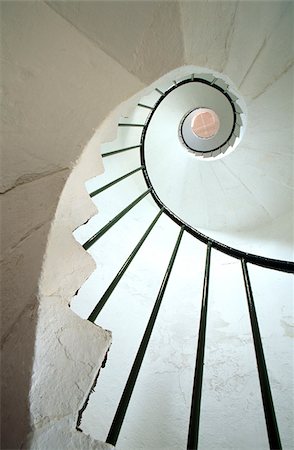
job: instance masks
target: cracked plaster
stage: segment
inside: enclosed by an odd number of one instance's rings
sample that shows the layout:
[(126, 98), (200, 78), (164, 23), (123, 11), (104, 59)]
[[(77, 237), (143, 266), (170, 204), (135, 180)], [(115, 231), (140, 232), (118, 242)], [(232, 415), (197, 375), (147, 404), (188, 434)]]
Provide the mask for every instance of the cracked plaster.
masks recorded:
[[(185, 235), (183, 239), (160, 311), (126, 415), (117, 445), (117, 449), (140, 448), (161, 448), (176, 449), (185, 447), (187, 425), (189, 417), (192, 380), (194, 369), (205, 254), (205, 247)], [(240, 263), (214, 251), (212, 257), (211, 279), (209, 296), (208, 323), (203, 394), (203, 412), (201, 418), (201, 447), (215, 449), (235, 449), (238, 441), (238, 448), (246, 450), (255, 446), (261, 449), (267, 449), (267, 439), (251, 332)], [(98, 317), (96, 323), (113, 331), (113, 343), (110, 349), (106, 366), (102, 371), (88, 405), (82, 416), (81, 428), (85, 433), (100, 439), (105, 439), (153, 304), (177, 233), (172, 224), (162, 218), (148, 238), (148, 245), (141, 249)], [(291, 349), (289, 336), (284, 338), (284, 328), (276, 324), (280, 317), (285, 317), (291, 310), (291, 276), (277, 274), (274, 291), (270, 285), (271, 271), (255, 270), (250, 269), (261, 329), (282, 438), (286, 448), (291, 448), (291, 408), (286, 398), (286, 392), (290, 393), (293, 368), (290, 357)], [(83, 317), (88, 315), (111, 281), (138, 239), (135, 229), (140, 236), (155, 213), (152, 203), (147, 200), (129, 216), (116, 225), (116, 229), (92, 247), (91, 254), (97, 262), (97, 268), (71, 303), (73, 309)], [(135, 195), (134, 188), (139, 189), (138, 180), (125, 182)], [(96, 201), (102, 207), (111, 197), (105, 194)], [(115, 258), (108, 256), (109, 264), (103, 264), (112, 247), (116, 247)], [(76, 230), (76, 237), (83, 242), (85, 230)], [(97, 225), (89, 222), (86, 226), (93, 232)], [(274, 317), (270, 326), (265, 326), (270, 315)], [(100, 225), (106, 220), (104, 212), (100, 217)], [(283, 374), (279, 373), (279, 364), (283, 364)], [(125, 240), (119, 239), (124, 232)], [(273, 339), (278, 343), (273, 346)], [(280, 347), (280, 358), (277, 353)]]
[[(5, 369), (2, 379), (2, 406), (6, 412), (2, 425), (3, 448), (19, 448), (29, 428), (29, 407), (27, 394), (31, 383), (31, 373), (35, 348), (36, 354), (31, 395), (33, 424), (36, 428), (27, 440), (26, 448), (63, 448), (70, 442), (71, 448), (110, 448), (74, 430), (75, 421), (73, 416), (81, 405), (95, 375), (110, 342), (108, 333), (79, 319), (71, 313), (66, 303), (74, 288), (78, 289), (94, 268), (94, 262), (73, 241), (70, 232), (97, 212), (80, 188), (70, 199), (71, 209), (65, 200), (65, 213), (57, 213), (55, 225), (51, 229), (51, 241), (59, 236), (57, 260), (51, 256), (49, 245), (40, 286), (41, 297), (37, 298), (37, 285), (50, 227), (68, 169), (73, 166), (96, 126), (104, 119), (113, 107), (143, 87), (143, 83), (133, 76), (86, 37), (77, 31), (43, 2), (2, 2), (2, 16), (3, 56), (5, 63), (2, 75), (4, 83), (3, 138), (6, 151), (3, 190), (17, 207), (11, 214), (6, 237), (3, 241), (5, 249), (3, 298), (7, 298), (8, 310), (7, 319), (1, 321), (5, 326), (2, 353), (2, 365)], [(81, 342), (69, 340), (71, 327), (79, 329), (86, 349), (91, 352), (90, 365), (85, 362), (86, 355), (78, 355), (78, 361), (69, 361), (64, 351)], [(165, 62), (158, 69), (165, 71), (169, 67), (181, 65), (183, 60), (179, 46), (174, 59), (174, 48), (165, 47), (165, 54), (170, 51), (172, 59), (162, 60), (157, 40), (156, 60)], [(149, 82), (159, 75), (154, 73), (151, 52), (138, 65), (142, 74), (147, 73)], [(224, 38), (231, 48), (237, 48), (236, 39), (242, 27), (235, 28), (231, 36), (228, 27), (224, 32)], [(223, 65), (223, 51), (215, 53), (211, 45), (212, 54), (204, 61), (206, 65)], [(160, 26), (167, 23), (151, 13), (150, 23), (155, 16), (156, 37), (160, 40)], [(234, 62), (234, 53), (230, 50), (231, 69), (225, 69), (229, 75), (240, 66)], [(190, 56), (199, 62), (204, 52), (199, 48), (185, 60), (190, 63)], [(242, 2), (236, 12), (235, 23), (247, 4)], [(92, 337), (101, 346), (96, 350), (88, 346)], [(59, 342), (54, 336), (55, 325), (62, 329)], [(122, 64), (129, 68), (128, 56), (122, 53)], [(39, 200), (32, 198), (34, 187), (38, 186)], [(263, 14), (269, 29), (273, 27), (273, 21)], [(68, 379), (63, 374), (62, 361), (66, 362)], [(55, 355), (59, 355), (60, 359), (54, 373)], [(254, 92), (261, 92), (266, 85), (261, 83)], [(136, 293), (146, 302), (143, 289)], [(46, 347), (47, 330), (52, 347)], [(216, 35), (216, 41), (220, 47), (224, 41)], [(173, 33), (174, 42), (180, 41), (177, 33)], [(55, 385), (58, 387), (59, 398), (56, 402)], [(35, 330), (42, 341), (35, 342)], [(51, 382), (48, 381), (47, 370), (52, 374)], [(45, 279), (50, 269), (54, 275)], [(187, 13), (186, 19), (193, 18), (193, 14)], [(38, 316), (38, 301), (42, 307)], [(48, 404), (42, 400), (43, 391)], [(261, 27), (254, 25), (257, 34)], [(258, 47), (260, 40), (253, 39)], [(201, 20), (206, 28), (207, 20)], [(97, 160), (90, 162), (95, 167)], [(69, 378), (71, 386), (66, 386)], [(132, 60), (132, 50), (129, 55)]]
[[(67, 267), (75, 257), (82, 263), (74, 239), (70, 240), (72, 230), (88, 219), (96, 210), (86, 194), (71, 198), (77, 203), (70, 208), (71, 214), (65, 212), (56, 231), (61, 240), (59, 257), (62, 265), (55, 260), (54, 267), (58, 276), (46, 285), (51, 295), (66, 281), (54, 310), (50, 310), (50, 296), (39, 315), (38, 305), (42, 303), (42, 296), (37, 296), (39, 278), (49, 232), (59, 198), (69, 173), (94, 130), (114, 107), (143, 87), (142, 83), (71, 27), (42, 2), (3, 2), (1, 19), (2, 33), (5, 37), (2, 49), (5, 64), (2, 71), (3, 99), (3, 124), (1, 129), (4, 152), (2, 159), (2, 197), (2, 259), (1, 263), (2, 277), (2, 379), (2, 429), (2, 449), (19, 448), (30, 428), (30, 401), (34, 408), (32, 415), (48, 417), (50, 433), (48, 429), (42, 445), (42, 432), (38, 431), (38, 447), (61, 448), (47, 439), (59, 439), (56, 427), (50, 424), (50, 415), (54, 416), (53, 407), (59, 405), (61, 418), (63, 401), (67, 406), (68, 413), (71, 405), (63, 399), (62, 379), (66, 387), (66, 379), (58, 376), (57, 366), (63, 372), (55, 359), (54, 350), (58, 354), (57, 339), (50, 350), (45, 344), (53, 339), (54, 320), (46, 315), (46, 311), (57, 314), (64, 308), (64, 322), (67, 309), (70, 315), (67, 295), (72, 295), (71, 287), (78, 288), (94, 267), (89, 256), (79, 248), (87, 261), (81, 272), (77, 263), (67, 272)], [(86, 375), (84, 382), (77, 377), (72, 393), (67, 390), (66, 396), (70, 399), (76, 392), (76, 409), (69, 412), (76, 414), (82, 400), (81, 388), (86, 392), (99, 368), (99, 357), (108, 349), (109, 335), (86, 323), (79, 332), (87, 334), (87, 347), (96, 331), (101, 346), (96, 346), (97, 358), (93, 355), (90, 360), (92, 376)], [(34, 388), (28, 398), (35, 350), (38, 355), (39, 378), (37, 384), (35, 366), (33, 370), (34, 386), (46, 392), (48, 403), (42, 403), (41, 397), (34, 397)], [(48, 324), (49, 341), (42, 331), (39, 322), (43, 324), (46, 316)], [(97, 174), (101, 165), (98, 159), (93, 158), (90, 163)], [(68, 317), (68, 322), (75, 326), (81, 319)], [(82, 192), (84, 179), (79, 178), (80, 186), (75, 196)], [(68, 248), (62, 241), (62, 232), (69, 239)], [(36, 328), (44, 346), (35, 339)], [(123, 88), (113, 81), (119, 75)], [(60, 386), (59, 397), (55, 396), (55, 385)], [(73, 439), (71, 448), (79, 447), (80, 437), (75, 444)], [(50, 414), (46, 411), (50, 399), (52, 406)], [(84, 437), (85, 442), (92, 446), (92, 441)], [(67, 371), (67, 376), (71, 377), (74, 372)]]

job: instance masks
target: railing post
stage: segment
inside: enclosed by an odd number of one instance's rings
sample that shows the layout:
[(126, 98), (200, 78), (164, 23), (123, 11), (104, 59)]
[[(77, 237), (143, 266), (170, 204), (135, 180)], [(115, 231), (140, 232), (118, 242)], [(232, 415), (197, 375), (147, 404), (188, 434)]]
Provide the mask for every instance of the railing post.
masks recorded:
[(119, 122), (118, 127), (143, 127), (146, 125), (144, 124), (127, 123), (120, 123)]
[(207, 311), (208, 303), (209, 281), (210, 267), (211, 243), (208, 241), (207, 248), (204, 279), (201, 311), (198, 338), (198, 342), (194, 377), (194, 381), (192, 395), (190, 418), (189, 427), (187, 447), (188, 450), (196, 450), (198, 446), (199, 429), (201, 400), (203, 376), (203, 372), (205, 348), (206, 333)]
[(128, 406), (141, 366), (144, 358), (145, 354), (155, 323), (167, 285), (172, 269), (180, 243), (184, 230), (184, 225), (180, 232), (161, 285), (156, 301), (151, 314), (137, 353), (131, 370), (113, 420), (106, 442), (114, 446), (115, 446), (119, 435), (120, 431)]
[(126, 214), (136, 205), (148, 194), (150, 193), (151, 189), (150, 187), (149, 189), (142, 194), (129, 205), (125, 208), (118, 214), (108, 223), (94, 235), (90, 238), (83, 244), (83, 249), (87, 250), (99, 239), (116, 223)]
[(152, 108), (151, 106), (140, 103), (138, 103), (138, 106), (141, 107), (146, 108), (152, 110), (153, 110), (153, 106)]
[(119, 149), (104, 153), (101, 154), (101, 157), (106, 157), (120, 153), (125, 152), (132, 149), (140, 148), (142, 146), (140, 145), (135, 145), (137, 146), (124, 147), (126, 148)]
[(248, 306), (253, 338), (260, 384), (261, 391), (264, 411), (270, 448), (272, 450), (280, 450), (282, 449), (276, 417), (274, 407), (267, 370), (259, 327), (257, 317), (254, 301), (247, 265), (244, 257), (241, 262)]
[(141, 166), (129, 172), (105, 185), (94, 191), (89, 194), (91, 198), (99, 194), (100, 193), (116, 184), (132, 175), (143, 169), (143, 166)]
[(89, 321), (94, 322), (107, 301), (117, 285), (127, 269), (136, 255), (146, 239), (155, 225), (162, 213), (163, 213), (164, 209), (162, 208), (156, 216), (142, 237), (117, 274), (109, 286), (106, 290), (96, 306), (88, 318)]

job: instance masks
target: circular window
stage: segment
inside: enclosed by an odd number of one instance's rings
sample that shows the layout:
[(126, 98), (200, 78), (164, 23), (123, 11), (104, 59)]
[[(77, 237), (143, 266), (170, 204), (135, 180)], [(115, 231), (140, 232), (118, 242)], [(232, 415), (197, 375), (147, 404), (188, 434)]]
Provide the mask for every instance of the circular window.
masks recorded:
[(215, 136), (219, 130), (220, 124), (219, 119), (217, 115), (213, 110), (206, 108), (200, 108), (196, 110), (194, 115), (191, 120), (191, 127), (193, 134), (199, 138), (204, 139), (209, 139)]

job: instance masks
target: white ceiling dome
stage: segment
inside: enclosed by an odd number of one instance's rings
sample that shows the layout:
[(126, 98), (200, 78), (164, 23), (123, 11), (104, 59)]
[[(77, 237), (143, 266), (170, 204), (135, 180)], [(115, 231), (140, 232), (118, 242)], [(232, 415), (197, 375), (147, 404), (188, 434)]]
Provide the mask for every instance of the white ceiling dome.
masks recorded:
[[(289, 148), (292, 133), (287, 116), (292, 106), (286, 89), (288, 73), (256, 99), (247, 100), (246, 105), (240, 94), (232, 94), (237, 110), (236, 130), (232, 134), (235, 140), (228, 142), (228, 149), (219, 149), (235, 126), (230, 103), (220, 91), (216, 91), (212, 86), (193, 82), (180, 85), (179, 81), (172, 87), (168, 81), (163, 79), (159, 84), (160, 90), (167, 93), (157, 104), (152, 93), (141, 101), (152, 106), (157, 105), (148, 125), (144, 145), (146, 167), (152, 184), (160, 200), (179, 217), (193, 227), (211, 230), (230, 230), (238, 231), (262, 226), (287, 213), (292, 208), (293, 182), (293, 169), (291, 152)], [(220, 130), (210, 139), (197, 138), (190, 127), (194, 112), (200, 107), (208, 108), (216, 112), (220, 122)], [(271, 138), (273, 132), (283, 128), (284, 134), (280, 133), (280, 144), (278, 148), (276, 140)], [(215, 74), (215, 78), (224, 83), (220, 74)], [(210, 150), (217, 148), (218, 153), (214, 155)]]

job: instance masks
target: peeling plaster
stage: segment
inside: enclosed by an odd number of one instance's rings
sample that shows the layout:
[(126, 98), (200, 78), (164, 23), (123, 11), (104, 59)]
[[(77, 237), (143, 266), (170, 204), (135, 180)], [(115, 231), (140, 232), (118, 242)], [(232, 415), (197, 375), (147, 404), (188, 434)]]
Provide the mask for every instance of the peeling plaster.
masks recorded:
[(79, 411), (78, 410), (78, 415), (77, 419), (76, 428), (77, 430), (82, 432), (83, 431), (80, 426), (81, 426), (81, 424), (83, 413), (85, 410), (89, 402), (91, 394), (95, 391), (95, 387), (97, 383), (101, 369), (103, 369), (105, 366), (107, 362), (107, 358), (110, 347), (109, 347), (105, 355), (105, 357), (98, 372), (96, 377), (95, 378), (91, 388), (87, 397), (83, 405)]

